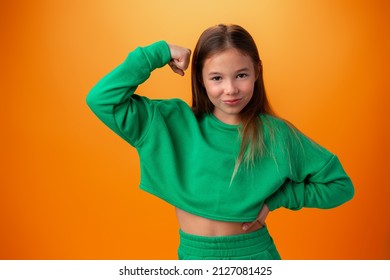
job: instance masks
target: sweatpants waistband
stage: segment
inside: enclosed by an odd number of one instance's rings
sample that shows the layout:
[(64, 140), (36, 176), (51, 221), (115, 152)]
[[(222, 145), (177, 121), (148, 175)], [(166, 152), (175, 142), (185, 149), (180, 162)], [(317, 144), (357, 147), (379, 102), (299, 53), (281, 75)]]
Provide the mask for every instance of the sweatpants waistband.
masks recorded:
[(236, 257), (243, 257), (253, 255), (266, 250), (269, 246), (273, 245), (273, 241), (266, 227), (265, 227), (253, 232), (243, 234), (224, 236), (211, 236), (213, 237), (206, 236), (192, 235), (179, 230), (180, 238), (180, 243), (179, 252), (183, 253), (186, 255), (191, 255), (201, 257), (212, 257), (217, 258)]

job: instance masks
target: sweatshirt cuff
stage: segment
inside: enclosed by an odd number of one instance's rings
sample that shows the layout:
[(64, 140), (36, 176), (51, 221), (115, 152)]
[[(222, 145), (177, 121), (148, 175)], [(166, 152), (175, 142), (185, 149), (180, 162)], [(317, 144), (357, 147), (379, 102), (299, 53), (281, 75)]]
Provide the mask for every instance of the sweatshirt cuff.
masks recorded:
[(153, 70), (157, 68), (160, 68), (166, 65), (171, 60), (171, 56), (169, 48), (167, 42), (162, 40), (154, 43), (148, 46), (142, 48), (142, 50), (146, 57), (149, 63), (150, 69)]
[(286, 201), (283, 201), (286, 196), (284, 192), (285, 189), (287, 184), (290, 184), (289, 180), (288, 182), (287, 180), (280, 189), (279, 189), (265, 200), (266, 205), (267, 204), (270, 211), (273, 211), (285, 205)]
[(265, 201), (265, 202), (267, 205), (270, 211), (273, 211), (280, 207), (275, 201), (275, 199), (270, 198)]

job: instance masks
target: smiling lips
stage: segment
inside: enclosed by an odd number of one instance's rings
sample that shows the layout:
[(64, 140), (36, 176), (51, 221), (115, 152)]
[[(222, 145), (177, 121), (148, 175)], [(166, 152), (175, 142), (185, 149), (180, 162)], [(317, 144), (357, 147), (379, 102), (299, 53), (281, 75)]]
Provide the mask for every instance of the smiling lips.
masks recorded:
[(241, 98), (238, 99), (224, 100), (222, 102), (228, 105), (231, 105), (232, 106), (237, 104), (243, 99)]

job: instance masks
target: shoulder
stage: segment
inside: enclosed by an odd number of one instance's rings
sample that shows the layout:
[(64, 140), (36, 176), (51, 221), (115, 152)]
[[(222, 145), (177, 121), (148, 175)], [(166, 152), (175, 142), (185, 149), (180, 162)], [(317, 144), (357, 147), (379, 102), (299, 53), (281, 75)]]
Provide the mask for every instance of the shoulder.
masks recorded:
[(294, 175), (300, 170), (315, 166), (319, 166), (319, 168), (327, 163), (334, 155), (334, 154), (307, 136), (292, 124), (288, 121), (277, 117), (267, 116), (263, 117), (264, 121), (264, 139), (269, 150), (279, 163), (287, 162), (290, 169), (292, 167), (299, 168), (299, 170), (292, 170)]
[(264, 134), (269, 138), (275, 143), (280, 146), (281, 145), (288, 149), (298, 149), (298, 150), (309, 147), (320, 147), (316, 142), (311, 139), (302, 132), (293, 124), (287, 120), (279, 117), (267, 115), (260, 116), (262, 117), (264, 129)]
[(267, 134), (275, 134), (279, 135), (290, 134), (295, 128), (291, 123), (277, 116), (267, 115), (264, 114), (260, 116), (262, 123), (264, 131)]

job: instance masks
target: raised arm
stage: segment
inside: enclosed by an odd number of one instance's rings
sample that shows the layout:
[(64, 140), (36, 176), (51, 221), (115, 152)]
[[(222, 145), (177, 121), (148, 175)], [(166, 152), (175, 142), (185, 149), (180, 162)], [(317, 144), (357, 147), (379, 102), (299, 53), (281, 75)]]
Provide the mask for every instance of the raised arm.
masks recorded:
[(160, 41), (148, 46), (137, 48), (129, 54), (125, 61), (109, 73), (94, 86), (87, 97), (87, 103), (91, 109), (101, 121), (132, 145), (136, 146), (145, 134), (148, 125), (153, 115), (153, 108), (152, 101), (147, 98), (135, 94), (137, 87), (149, 78), (153, 70), (164, 66), (169, 63), (170, 67), (177, 73), (182, 75), (187, 67), (190, 55), (190, 51), (185, 48), (173, 45), (169, 45), (164, 41)]

